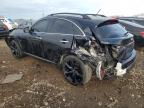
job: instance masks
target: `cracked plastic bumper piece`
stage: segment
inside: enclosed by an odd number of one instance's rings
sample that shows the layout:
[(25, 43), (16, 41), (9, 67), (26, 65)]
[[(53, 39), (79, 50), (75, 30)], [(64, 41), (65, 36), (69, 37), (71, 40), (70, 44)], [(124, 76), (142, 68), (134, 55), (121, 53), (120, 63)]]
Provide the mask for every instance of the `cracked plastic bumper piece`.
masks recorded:
[(137, 51), (133, 50), (132, 55), (126, 60), (122, 61), (122, 63), (118, 62), (115, 68), (116, 70), (116, 76), (122, 76), (128, 72), (133, 66), (135, 62), (136, 56), (136, 52)]
[(126, 74), (127, 69), (122, 69), (122, 64), (118, 62), (115, 68), (116, 70), (116, 76), (124, 76), (122, 75)]

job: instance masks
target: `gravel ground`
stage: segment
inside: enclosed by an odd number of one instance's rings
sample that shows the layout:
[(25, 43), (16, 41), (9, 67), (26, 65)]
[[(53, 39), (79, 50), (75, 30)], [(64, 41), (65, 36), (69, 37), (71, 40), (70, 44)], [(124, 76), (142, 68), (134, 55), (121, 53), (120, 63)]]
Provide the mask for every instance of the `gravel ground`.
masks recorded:
[(12, 74), (23, 74), (23, 78), (12, 83), (4, 84), (0, 84), (0, 108), (144, 108), (144, 49), (138, 49), (137, 54), (137, 58), (136, 63), (133, 69), (128, 74), (123, 77), (112, 80), (106, 80), (100, 81), (93, 76), (92, 80), (88, 84), (84, 86), (74, 86), (70, 84), (65, 80), (62, 72), (54, 65), (28, 56), (21, 59), (16, 59), (12, 56), (10, 51), (3, 40), (0, 40), (0, 81), (4, 79), (7, 75)]

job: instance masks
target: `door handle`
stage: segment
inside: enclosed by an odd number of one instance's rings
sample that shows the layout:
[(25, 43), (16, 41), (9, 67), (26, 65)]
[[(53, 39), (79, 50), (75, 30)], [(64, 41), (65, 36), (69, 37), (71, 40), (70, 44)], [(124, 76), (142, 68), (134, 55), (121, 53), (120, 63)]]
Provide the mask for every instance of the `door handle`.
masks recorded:
[(69, 41), (65, 40), (60, 40), (61, 43), (69, 43)]

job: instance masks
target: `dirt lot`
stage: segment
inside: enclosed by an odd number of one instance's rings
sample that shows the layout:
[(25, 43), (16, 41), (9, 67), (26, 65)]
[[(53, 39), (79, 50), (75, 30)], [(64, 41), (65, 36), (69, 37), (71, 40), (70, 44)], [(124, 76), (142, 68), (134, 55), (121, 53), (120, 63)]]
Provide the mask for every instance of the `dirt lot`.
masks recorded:
[(3, 40), (0, 40), (0, 81), (6, 77), (4, 76), (15, 73), (19, 73), (23, 74), (23, 78), (19, 80), (12, 83), (4, 84), (0, 84), (0, 108), (144, 108), (144, 52), (142, 48), (138, 52), (136, 64), (134, 68), (130, 72), (130, 74), (126, 75), (122, 78), (118, 78), (114, 80), (106, 80), (100, 81), (93, 76), (92, 80), (88, 84), (84, 86), (74, 86), (70, 84), (65, 80), (62, 72), (54, 65), (28, 56), (21, 59), (16, 59), (12, 56), (10, 51)]

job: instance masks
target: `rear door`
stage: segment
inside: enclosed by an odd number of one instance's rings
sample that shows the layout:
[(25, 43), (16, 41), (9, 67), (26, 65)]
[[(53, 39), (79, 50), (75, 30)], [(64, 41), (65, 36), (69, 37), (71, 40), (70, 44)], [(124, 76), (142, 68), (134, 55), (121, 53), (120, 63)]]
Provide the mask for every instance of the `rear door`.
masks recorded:
[[(76, 25), (72, 22), (68, 20), (64, 19), (59, 19), (55, 18), (57, 19), (52, 19), (54, 20), (52, 26), (47, 31), (47, 35), (46, 33), (44, 37), (43, 35), (43, 40), (44, 50), (45, 54), (44, 55), (45, 58), (50, 60), (56, 63), (57, 62), (58, 62), (62, 54), (65, 53), (69, 52), (71, 49), (72, 44), (74, 35), (79, 35), (74, 31), (74, 27), (76, 27)], [(79, 29), (78, 27), (75, 29)]]
[(28, 32), (24, 32), (22, 29), (23, 33), (21, 33), (22, 37), (21, 35), (20, 38), (22, 46), (23, 51), (27, 53), (41, 57), (43, 57), (43, 47), (42, 40), (42, 36), (45, 35), (47, 28), (48, 24), (47, 19), (42, 19), (38, 21), (32, 26), (30, 31)]

